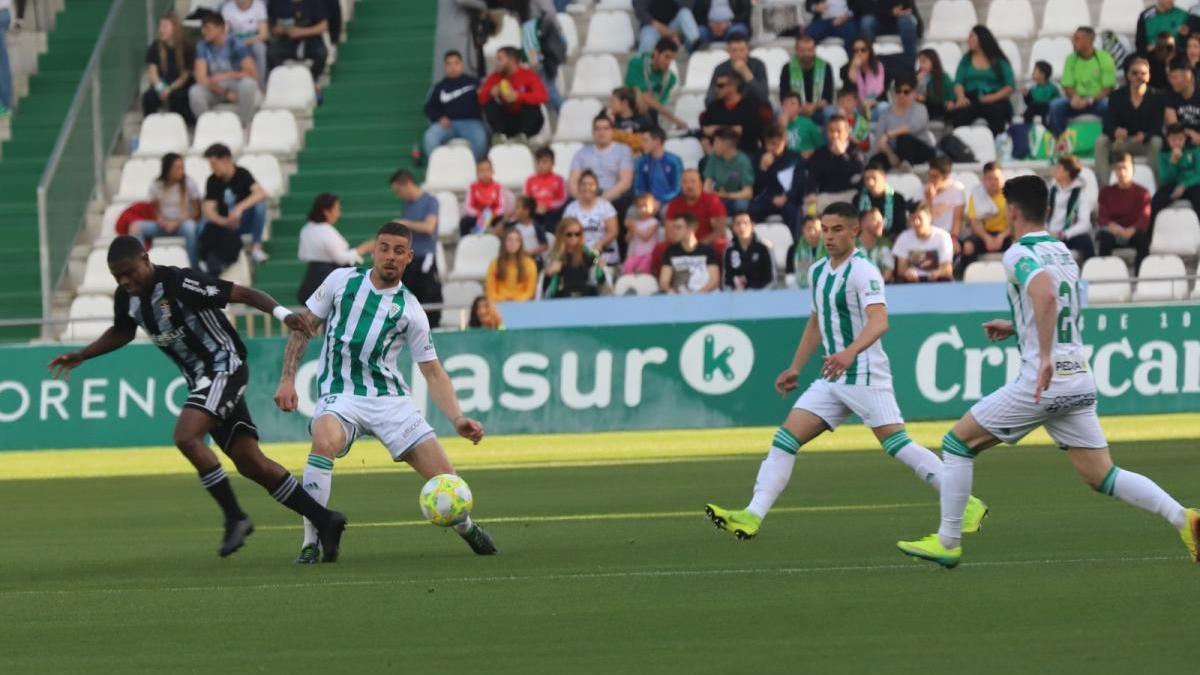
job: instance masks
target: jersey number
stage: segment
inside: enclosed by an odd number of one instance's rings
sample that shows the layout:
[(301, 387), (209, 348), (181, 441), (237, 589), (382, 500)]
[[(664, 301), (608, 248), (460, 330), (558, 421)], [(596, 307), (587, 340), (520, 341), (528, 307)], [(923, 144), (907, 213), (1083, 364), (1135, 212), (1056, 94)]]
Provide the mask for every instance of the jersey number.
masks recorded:
[(1059, 288), (1058, 296), (1065, 299), (1066, 304), (1060, 311), (1058, 317), (1058, 344), (1068, 344), (1072, 342), (1073, 336), (1072, 308), (1074, 305), (1072, 286), (1066, 282), (1061, 282)]

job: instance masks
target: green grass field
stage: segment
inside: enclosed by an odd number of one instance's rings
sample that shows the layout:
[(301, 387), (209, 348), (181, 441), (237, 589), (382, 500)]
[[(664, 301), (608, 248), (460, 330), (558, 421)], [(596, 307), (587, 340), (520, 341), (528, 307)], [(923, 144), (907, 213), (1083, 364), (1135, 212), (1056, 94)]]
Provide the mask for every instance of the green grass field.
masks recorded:
[[(968, 539), (964, 564), (951, 572), (909, 560), (895, 551), (894, 540), (925, 534), (937, 526), (936, 494), (850, 428), (820, 442), (798, 462), (793, 482), (755, 541), (740, 543), (711, 527), (701, 513), (703, 502), (745, 503), (769, 429), (489, 439), (476, 455), (456, 443), (451, 447), (476, 495), (476, 515), (493, 533), (503, 554), (477, 559), (454, 534), (418, 521), (416, 474), (378, 463), (381, 452), (364, 443), (336, 470), (332, 503), (352, 517), (339, 564), (302, 568), (291, 565), (299, 543), (299, 523), (245, 479), (233, 479), (243, 503), (260, 527), (245, 549), (227, 560), (216, 558), (220, 516), (183, 461), (166, 450), (97, 451), (117, 476), (62, 478), (65, 472), (92, 473), (80, 453), (0, 453), (0, 513), (4, 513), (4, 549), (0, 559), (0, 673), (150, 672), (431, 672), (930, 673), (1165, 673), (1194, 671), (1196, 599), (1200, 596), (1200, 567), (1187, 562), (1177, 534), (1160, 519), (1087, 490), (1058, 451), (1040, 443), (990, 451), (978, 463), (976, 490), (993, 508), (983, 532)], [(1111, 425), (1118, 464), (1151, 476), (1188, 505), (1200, 503), (1200, 417), (1115, 418)], [(932, 444), (946, 425), (914, 425), (914, 437)], [(299, 468), (303, 449), (294, 445), (268, 448)], [(514, 461), (506, 465), (499, 456), (507, 446)]]

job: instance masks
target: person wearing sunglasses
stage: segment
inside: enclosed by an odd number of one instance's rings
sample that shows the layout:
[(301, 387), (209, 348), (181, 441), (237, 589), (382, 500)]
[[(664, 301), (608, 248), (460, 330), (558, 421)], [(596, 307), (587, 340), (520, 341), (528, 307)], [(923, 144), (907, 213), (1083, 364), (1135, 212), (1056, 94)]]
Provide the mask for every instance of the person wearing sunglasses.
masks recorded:
[(578, 219), (567, 217), (560, 222), (557, 230), (554, 245), (545, 272), (547, 286), (544, 295), (549, 298), (587, 297), (599, 295), (605, 281), (605, 276), (599, 265), (599, 256), (584, 244), (584, 226)]
[(874, 148), (878, 154), (872, 159), (886, 159), (889, 168), (900, 166), (903, 161), (913, 165), (925, 164), (934, 156), (934, 140), (929, 128), (929, 115), (926, 106), (916, 100), (916, 77), (911, 74), (902, 74), (895, 79), (893, 103), (882, 113), (876, 126)]

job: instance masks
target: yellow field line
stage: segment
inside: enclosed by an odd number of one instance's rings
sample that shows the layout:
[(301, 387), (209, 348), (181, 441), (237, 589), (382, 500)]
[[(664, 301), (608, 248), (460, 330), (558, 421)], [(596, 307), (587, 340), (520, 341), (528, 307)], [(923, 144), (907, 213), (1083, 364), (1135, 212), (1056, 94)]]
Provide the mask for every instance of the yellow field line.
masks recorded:
[[(672, 461), (714, 459), (732, 456), (756, 456), (764, 453), (775, 430), (770, 427), (654, 431), (629, 431), (576, 434), (490, 436), (476, 447), (457, 437), (443, 440), (457, 468), (478, 470), (663, 463)], [(172, 447), (0, 452), (0, 480), (16, 480), (153, 475), (186, 475), (194, 472)], [(1102, 419), (1110, 443), (1163, 440), (1200, 439), (1200, 413), (1147, 416), (1117, 416)], [(835, 433), (823, 435), (804, 447), (804, 452), (826, 452), (881, 451), (871, 432), (858, 425), (846, 425)], [(337, 461), (337, 474), (394, 471), (398, 468), (375, 439), (365, 439), (356, 444), (350, 455)], [(302, 471), (308, 451), (308, 443), (264, 443), (266, 453), (295, 472)], [(907, 429), (915, 441), (936, 449), (952, 422), (912, 422)], [(1052, 445), (1045, 433), (1039, 430), (1023, 441), (1027, 444)], [(226, 462), (227, 470), (233, 471), (232, 463)]]

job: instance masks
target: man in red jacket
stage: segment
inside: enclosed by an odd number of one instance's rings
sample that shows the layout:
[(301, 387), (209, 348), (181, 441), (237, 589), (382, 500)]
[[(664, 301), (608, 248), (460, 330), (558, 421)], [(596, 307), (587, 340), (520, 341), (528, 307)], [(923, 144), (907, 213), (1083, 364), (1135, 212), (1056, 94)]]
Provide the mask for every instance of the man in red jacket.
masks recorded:
[(494, 135), (502, 138), (493, 138), (493, 144), (505, 141), (508, 136), (535, 136), (545, 123), (540, 106), (548, 101), (548, 95), (544, 83), (534, 71), (521, 65), (519, 51), (512, 47), (503, 47), (498, 50), (496, 58), (496, 68), (481, 85), (478, 94), (480, 105), (484, 108), (485, 118)]

